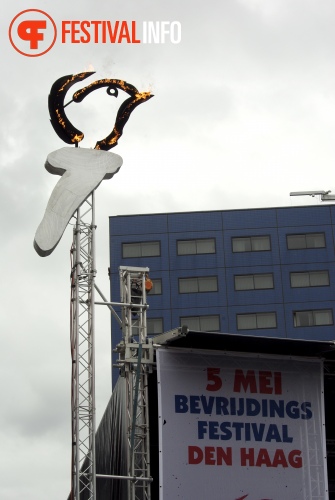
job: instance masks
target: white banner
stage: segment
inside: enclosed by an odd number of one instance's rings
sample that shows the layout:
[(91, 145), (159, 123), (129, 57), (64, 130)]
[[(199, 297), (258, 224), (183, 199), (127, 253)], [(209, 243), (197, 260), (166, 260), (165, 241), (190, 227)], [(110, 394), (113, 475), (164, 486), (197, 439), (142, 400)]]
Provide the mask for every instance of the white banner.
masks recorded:
[(266, 357), (236, 356), (210, 351), (192, 351), (160, 348), (157, 352), (160, 435), (160, 500), (324, 500), (328, 498), (323, 400), (322, 361), (282, 357)]

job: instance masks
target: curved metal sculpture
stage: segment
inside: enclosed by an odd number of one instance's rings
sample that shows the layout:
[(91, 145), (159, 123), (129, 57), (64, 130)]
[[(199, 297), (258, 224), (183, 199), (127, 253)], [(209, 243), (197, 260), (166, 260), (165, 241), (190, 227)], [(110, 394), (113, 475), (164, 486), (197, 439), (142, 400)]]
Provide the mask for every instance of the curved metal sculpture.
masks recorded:
[(114, 79), (101, 79), (96, 81), (74, 93), (71, 101), (66, 104), (64, 102), (66, 94), (73, 85), (91, 76), (95, 72), (84, 72), (76, 75), (67, 75), (60, 78), (53, 84), (50, 92), (48, 101), (51, 124), (59, 137), (65, 142), (69, 144), (77, 144), (84, 139), (84, 133), (74, 127), (66, 115), (64, 108), (72, 102), (78, 103), (82, 102), (87, 95), (96, 90), (103, 87), (107, 87), (107, 94), (114, 97), (118, 97), (118, 89), (125, 91), (130, 97), (122, 103), (117, 113), (114, 126), (110, 134), (102, 140), (97, 141), (94, 149), (107, 151), (117, 145), (119, 139), (123, 133), (123, 129), (129, 118), (132, 111), (140, 104), (146, 101), (152, 97), (151, 92), (139, 92), (136, 87), (122, 80)]

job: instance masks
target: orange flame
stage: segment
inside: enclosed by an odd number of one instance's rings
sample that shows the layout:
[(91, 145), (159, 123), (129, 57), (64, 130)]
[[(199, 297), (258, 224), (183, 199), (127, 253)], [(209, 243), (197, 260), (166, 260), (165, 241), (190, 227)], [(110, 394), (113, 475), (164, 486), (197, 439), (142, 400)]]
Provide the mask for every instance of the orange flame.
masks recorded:
[(135, 107), (153, 97), (151, 91), (143, 92), (139, 92), (137, 88), (123, 80), (113, 79), (100, 79), (79, 90), (74, 93), (71, 101), (64, 106), (64, 97), (70, 87), (79, 81), (85, 79), (94, 72), (85, 72), (74, 75), (67, 75), (57, 80), (52, 86), (49, 97), (49, 109), (52, 125), (61, 139), (70, 144), (77, 144), (83, 139), (84, 135), (81, 131), (75, 128), (68, 119), (63, 108), (72, 102), (80, 103), (89, 94), (95, 90), (103, 87), (107, 87), (107, 93), (112, 96), (118, 97), (118, 89), (121, 89), (130, 96), (121, 105), (117, 113), (116, 120), (112, 132), (106, 137), (96, 143), (95, 149), (108, 150), (117, 144), (119, 139), (123, 133), (123, 129)]

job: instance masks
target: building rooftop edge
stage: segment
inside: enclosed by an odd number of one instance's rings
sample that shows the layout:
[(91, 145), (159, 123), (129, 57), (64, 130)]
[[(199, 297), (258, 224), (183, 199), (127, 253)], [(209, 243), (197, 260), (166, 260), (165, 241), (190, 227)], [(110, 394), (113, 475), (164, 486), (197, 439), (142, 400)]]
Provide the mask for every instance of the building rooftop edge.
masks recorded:
[(264, 207), (244, 208), (225, 209), (205, 210), (195, 210), (185, 211), (167, 212), (141, 213), (110, 215), (109, 218), (124, 217), (145, 216), (168, 215), (187, 214), (206, 213), (217, 212), (215, 213), (228, 212), (248, 211), (271, 210), (278, 210), (285, 209), (283, 210), (306, 208), (329, 208), (333, 205), (331, 204), (318, 205), (309, 205), (287, 206)]

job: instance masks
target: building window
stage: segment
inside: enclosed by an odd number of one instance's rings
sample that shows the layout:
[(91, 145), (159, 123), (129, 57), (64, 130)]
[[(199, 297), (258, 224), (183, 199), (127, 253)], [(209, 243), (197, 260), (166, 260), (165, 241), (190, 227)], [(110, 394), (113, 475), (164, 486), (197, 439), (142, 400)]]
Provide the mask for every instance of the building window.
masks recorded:
[(289, 250), (296, 249), (303, 249), (322, 248), (326, 248), (325, 237), (325, 233), (308, 233), (306, 234), (293, 234), (287, 235), (287, 247)]
[(332, 309), (326, 309), (322, 310), (309, 310), (299, 311), (293, 312), (294, 326), (299, 327), (318, 326), (333, 325), (333, 314)]
[(234, 277), (235, 283), (235, 290), (239, 291), (246, 290), (252, 290), (273, 289), (274, 287), (273, 273), (267, 274), (257, 274), (241, 275), (237, 275)]
[(217, 276), (208, 276), (204, 277), (182, 278), (179, 278), (179, 293), (183, 294), (184, 293), (191, 293), (212, 292), (216, 292), (218, 289), (218, 283)]
[(149, 241), (147, 242), (125, 243), (122, 244), (122, 258), (149, 257), (160, 256), (160, 241)]
[(237, 237), (232, 238), (232, 250), (234, 253), (243, 252), (248, 252), (267, 251), (271, 250), (270, 239), (269, 234), (264, 236)]
[(291, 287), (295, 288), (310, 287), (329, 286), (330, 283), (329, 278), (329, 273), (327, 269), (322, 271), (317, 271), (295, 272), (291, 272), (290, 277)]
[(163, 318), (148, 318), (147, 321), (147, 334), (150, 335), (157, 335), (163, 333)]
[(237, 329), (242, 330), (265, 329), (274, 328), (278, 327), (277, 326), (276, 312), (267, 312), (263, 313), (243, 314), (237, 314)]
[(161, 295), (162, 293), (162, 281), (159, 277), (158, 279), (153, 279), (151, 280), (153, 285), (153, 287), (151, 291), (150, 292), (150, 296), (153, 295)]
[(220, 331), (220, 322), (219, 315), (208, 315), (206, 316), (200, 316), (180, 317), (180, 325), (186, 325), (190, 330), (199, 331), (203, 331), (207, 332), (214, 331)]
[(216, 254), (215, 238), (209, 238), (207, 239), (203, 239), (181, 240), (177, 241), (177, 255), (185, 255), (208, 254)]

